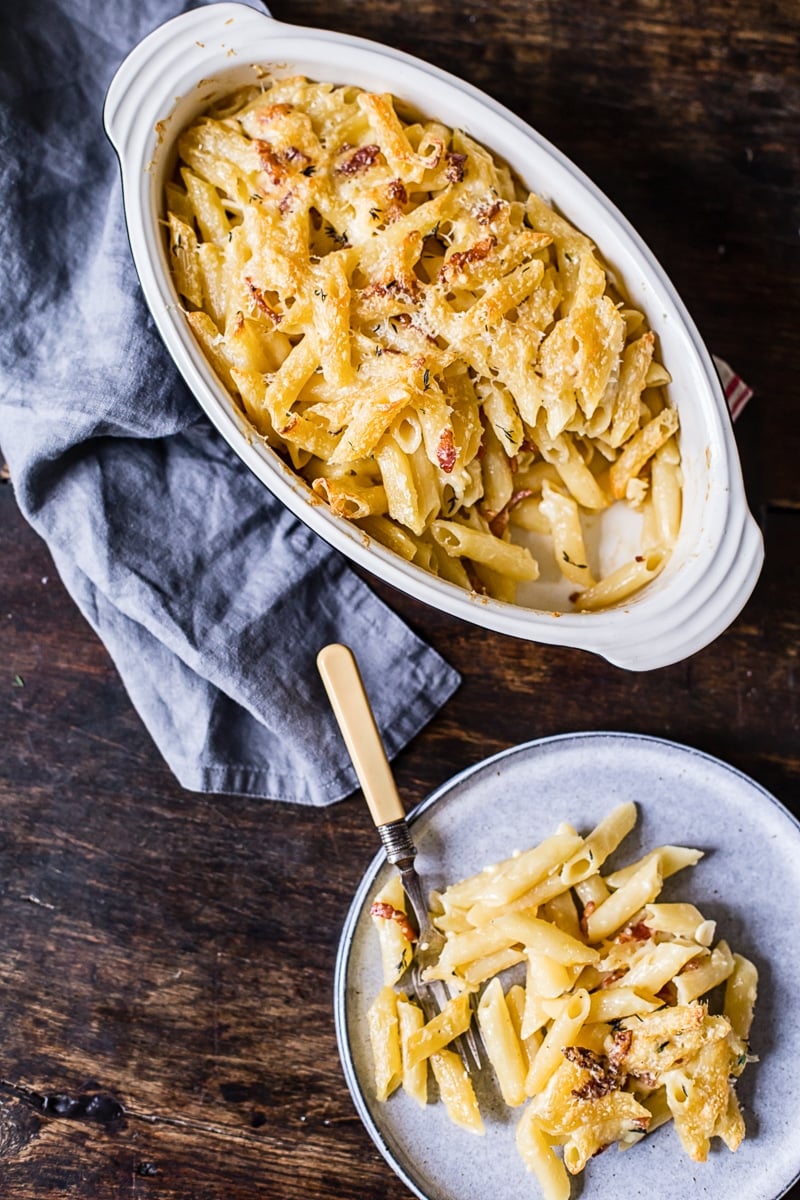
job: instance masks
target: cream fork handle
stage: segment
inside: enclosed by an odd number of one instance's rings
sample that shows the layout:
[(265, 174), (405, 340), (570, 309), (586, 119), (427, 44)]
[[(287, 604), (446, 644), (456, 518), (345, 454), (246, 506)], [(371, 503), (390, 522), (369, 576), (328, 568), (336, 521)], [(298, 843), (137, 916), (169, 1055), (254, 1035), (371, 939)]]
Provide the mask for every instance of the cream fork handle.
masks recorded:
[(404, 819), (405, 813), (354, 655), (349, 648), (341, 644), (330, 644), (322, 649), (317, 656), (317, 665), (374, 822), (378, 827)]

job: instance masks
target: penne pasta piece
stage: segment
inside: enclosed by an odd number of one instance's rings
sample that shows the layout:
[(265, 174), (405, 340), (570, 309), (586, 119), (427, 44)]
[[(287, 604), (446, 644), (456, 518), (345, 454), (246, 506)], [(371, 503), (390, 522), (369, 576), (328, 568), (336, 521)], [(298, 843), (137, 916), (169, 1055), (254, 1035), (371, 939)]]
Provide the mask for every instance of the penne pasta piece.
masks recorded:
[(680, 529), (682, 506), (682, 480), (680, 466), (680, 459), (674, 439), (670, 439), (653, 456), (651, 467), (651, 494), (655, 528), (654, 533), (656, 544), (666, 546), (674, 545), (677, 540)]
[(735, 967), (733, 956), (726, 941), (721, 940), (713, 950), (701, 960), (693, 961), (674, 979), (679, 1004), (686, 1004), (704, 995), (729, 978)]
[(403, 1067), (401, 1056), (396, 995), (391, 986), (384, 986), (374, 1001), (367, 1014), (368, 1028), (373, 1057), (376, 1098), (383, 1103), (402, 1081)]
[(516, 1136), (517, 1149), (527, 1169), (535, 1175), (543, 1194), (544, 1200), (569, 1200), (570, 1192), (570, 1182), (562, 1160), (557, 1156), (552, 1146), (537, 1123), (534, 1115), (529, 1106), (525, 1111), (517, 1127)]
[(584, 914), (584, 921), (588, 942), (597, 942), (610, 936), (619, 929), (646, 905), (652, 902), (661, 890), (662, 880), (659, 859), (653, 859), (642, 867), (621, 887), (590, 912)]
[(669, 845), (659, 847), (649, 852), (637, 861), (606, 876), (605, 881), (609, 888), (617, 889), (627, 882), (641, 867), (658, 858), (662, 879), (666, 879), (686, 867), (695, 865), (704, 855), (700, 849)]
[(750, 960), (739, 954), (733, 954), (733, 969), (726, 982), (723, 1011), (737, 1037), (746, 1042), (749, 1036), (758, 989), (758, 970)]
[(428, 1102), (427, 1073), (427, 1061), (423, 1060), (413, 1066), (408, 1063), (408, 1044), (411, 1037), (423, 1027), (425, 1020), (424, 1014), (418, 1004), (410, 1002), (406, 996), (398, 995), (397, 1002), (398, 1029), (401, 1049), (402, 1077), (401, 1081), (403, 1089), (420, 1107), (426, 1107)]
[(411, 964), (413, 953), (414, 932), (407, 917), (405, 896), (401, 879), (397, 875), (374, 898), (370, 910), (373, 926), (378, 934), (381, 956), (384, 985), (391, 986), (399, 980)]
[(658, 994), (685, 966), (702, 953), (702, 949), (697, 943), (671, 942), (661, 942), (652, 945), (641, 953), (623, 978), (624, 986), (654, 995)]
[(371, 514), (358, 519), (358, 525), (368, 535), (394, 551), (408, 561), (413, 561), (418, 549), (418, 544), (409, 533), (384, 516)]
[(582, 840), (576, 833), (554, 834), (532, 849), (513, 857), (494, 867), (489, 878), (482, 874), (455, 888), (448, 889), (447, 896), (457, 903), (467, 901), (479, 890), (483, 905), (505, 908), (508, 904), (517, 899), (542, 880), (558, 866), (580, 845)]
[(529, 986), (535, 988), (536, 995), (541, 999), (548, 999), (562, 996), (572, 985), (574, 979), (572, 971), (564, 964), (546, 954), (538, 953), (527, 949), (526, 956), (529, 966)]
[(552, 1075), (563, 1060), (563, 1051), (565, 1047), (575, 1046), (580, 1031), (588, 1017), (590, 1009), (590, 997), (584, 989), (578, 989), (575, 993), (563, 999), (558, 1013), (547, 1032), (532, 1064), (526, 1080), (526, 1091), (528, 1096), (534, 1096), (543, 1090)]
[(472, 1083), (460, 1057), (453, 1051), (442, 1049), (431, 1056), (431, 1066), (439, 1091), (440, 1096), (451, 1120), (469, 1132), (481, 1135), (485, 1132)]
[(483, 564), (515, 580), (535, 580), (539, 573), (537, 563), (526, 548), (501, 540), (490, 533), (475, 529), (456, 522), (437, 519), (431, 523), (431, 532), (438, 544), (451, 556), (465, 557), (476, 563)]
[(597, 951), (537, 917), (530, 917), (520, 913), (512, 913), (495, 919), (490, 927), (498, 937), (507, 937), (510, 943), (517, 942), (523, 945), (527, 950), (546, 955), (558, 963), (568, 966), (599, 961), (599, 955)]
[(609, 476), (612, 493), (616, 499), (622, 498), (631, 479), (638, 475), (644, 466), (660, 447), (678, 430), (678, 413), (672, 408), (665, 408), (633, 436), (610, 469)]
[(580, 849), (565, 862), (561, 872), (561, 879), (569, 887), (584, 881), (587, 877), (596, 873), (636, 824), (636, 806), (631, 802), (627, 802), (615, 807), (588, 835)]
[(419, 535), (423, 532), (424, 524), (410, 459), (405, 455), (391, 438), (384, 438), (375, 451), (375, 458), (380, 468), (383, 485), (387, 500), (388, 514), (401, 525), (405, 526), (414, 534)]
[(475, 987), (503, 971), (525, 960), (525, 952), (512, 946), (472, 961), (459, 969), (458, 973), (469, 987)]
[(589, 567), (577, 502), (545, 481), (542, 490), (542, 498), (539, 504), (539, 512), (546, 517), (550, 527), (556, 563), (562, 574), (568, 579), (585, 587), (593, 586), (595, 582)]
[(483, 1044), (495, 1073), (503, 1100), (508, 1105), (513, 1107), (522, 1104), (526, 1097), (525, 1087), (527, 1072), (527, 1066), (521, 1045), (512, 1020), (499, 978), (495, 976), (484, 991), (477, 1006), (477, 1017)]
[(576, 608), (581, 611), (594, 611), (621, 603), (633, 595), (658, 575), (666, 564), (667, 554), (662, 548), (654, 549), (617, 569), (593, 586), (580, 593), (575, 600)]
[(468, 992), (462, 992), (450, 1000), (446, 1006), (421, 1028), (410, 1035), (406, 1052), (406, 1064), (409, 1069), (440, 1051), (468, 1029), (471, 1019), (471, 1010)]
[(586, 1019), (587, 1024), (598, 1022), (603, 1023), (617, 1021), (625, 1017), (652, 1012), (661, 1007), (663, 1002), (652, 995), (641, 994), (641, 990), (632, 986), (625, 986), (592, 992), (589, 1012)]
[[(714, 938), (715, 922), (707, 920), (694, 905), (683, 903), (646, 904), (643, 923), (654, 932), (668, 934), (677, 938), (684, 938), (704, 946), (709, 946)], [(662, 879), (664, 874), (662, 866)]]

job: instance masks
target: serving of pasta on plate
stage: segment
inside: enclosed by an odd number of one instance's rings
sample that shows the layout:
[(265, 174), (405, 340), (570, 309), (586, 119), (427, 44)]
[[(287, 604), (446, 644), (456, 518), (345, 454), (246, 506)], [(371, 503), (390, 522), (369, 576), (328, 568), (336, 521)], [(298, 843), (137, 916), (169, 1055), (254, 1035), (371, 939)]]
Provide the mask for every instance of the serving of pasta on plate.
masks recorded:
[[(165, 190), (165, 223), (172, 277), (194, 334), (251, 430), (305, 480), (315, 501), (407, 560), (470, 592), (514, 603), (520, 585), (537, 580), (541, 567), (525, 539), (535, 533), (570, 588), (570, 606), (585, 612), (613, 606), (632, 596), (663, 569), (679, 533), (682, 489), (678, 415), (663, 391), (669, 380), (643, 313), (631, 307), (592, 243), (468, 134), (407, 112), (391, 96), (292, 76), (242, 90), (194, 121), (177, 140), (177, 170)], [(622, 504), (640, 516), (639, 553), (603, 572), (586, 532), (593, 519)]]
[[(474, 1082), (453, 1046), (475, 1020), (485, 1049), (482, 1070), (489, 1073), (506, 1106), (517, 1110), (516, 1145), (524, 1163), (536, 1177), (545, 1200), (569, 1200), (570, 1177), (582, 1172), (591, 1158), (614, 1143), (626, 1150), (661, 1126), (672, 1121), (680, 1147), (694, 1162), (706, 1162), (714, 1138), (735, 1152), (746, 1134), (735, 1085), (750, 1058), (748, 1043), (759, 976), (751, 960), (734, 951), (695, 904), (661, 899), (662, 882), (703, 858), (699, 849), (662, 844), (611, 872), (603, 867), (637, 822), (636, 806), (628, 802), (617, 805), (584, 836), (564, 823), (543, 841), (433, 895), (434, 921), (447, 940), (429, 976), (446, 982), (452, 996), (443, 1012), (427, 1015), (407, 992), (407, 971), (415, 949), (398, 876), (377, 893), (370, 909), (382, 961), (383, 985), (368, 1011), (376, 1099), (384, 1104), (398, 1088), (422, 1107), (430, 1103), (432, 1081), (453, 1122), (474, 1134), (485, 1130)], [(721, 991), (720, 1012), (714, 1013), (710, 998)]]

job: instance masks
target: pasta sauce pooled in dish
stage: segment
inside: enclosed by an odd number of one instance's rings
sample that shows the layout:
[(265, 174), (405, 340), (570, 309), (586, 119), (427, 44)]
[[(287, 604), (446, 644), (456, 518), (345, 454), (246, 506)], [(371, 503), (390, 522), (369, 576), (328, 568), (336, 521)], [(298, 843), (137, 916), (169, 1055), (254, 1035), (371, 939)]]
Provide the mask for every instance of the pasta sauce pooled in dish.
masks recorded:
[[(540, 563), (511, 535), (542, 534), (578, 610), (614, 606), (660, 573), (677, 538), (682, 507), (677, 412), (663, 396), (670, 375), (654, 357), (655, 341), (642, 313), (628, 306), (591, 242), (536, 194), (526, 192), (504, 164), (462, 132), (402, 115), (393, 97), (291, 77), (239, 93), (194, 122), (178, 140), (178, 171), (165, 196), (172, 273), (195, 336), (254, 431), (279, 453), (333, 511), (408, 560), (465, 589), (513, 602), (520, 583), (538, 579)], [(641, 552), (601, 578), (587, 546), (586, 520), (620, 502), (642, 513)]]

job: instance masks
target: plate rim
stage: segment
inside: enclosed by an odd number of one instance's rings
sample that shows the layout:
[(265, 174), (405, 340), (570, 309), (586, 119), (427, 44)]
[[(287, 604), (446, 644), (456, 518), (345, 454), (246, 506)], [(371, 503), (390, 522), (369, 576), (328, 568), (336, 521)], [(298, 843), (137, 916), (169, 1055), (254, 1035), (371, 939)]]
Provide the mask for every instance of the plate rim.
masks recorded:
[[(434, 1200), (431, 1196), (420, 1188), (393, 1154), (378, 1124), (372, 1116), (356, 1072), (346, 1033), (347, 1017), (346, 999), (347, 971), (355, 928), (362, 911), (365, 898), (378, 872), (386, 863), (385, 852), (380, 848), (372, 858), (362, 874), (346, 915), (337, 949), (334, 972), (333, 991), (335, 1033), (340, 1061), (351, 1098), (361, 1121), (376, 1148), (394, 1173), (419, 1200)], [(771, 792), (745, 772), (719, 757), (681, 742), (650, 734), (599, 729), (560, 733), (527, 740), (505, 748), (471, 764), (444, 781), (407, 812), (407, 820), (412, 829), (416, 821), (443, 797), (471, 776), (519, 753), (538, 750), (555, 743), (582, 742), (598, 739), (611, 739), (622, 742), (646, 743), (696, 758), (735, 777), (742, 783), (755, 790), (788, 821), (796, 837), (800, 838), (800, 819)], [(762, 1200), (781, 1200), (800, 1179), (800, 1155), (795, 1174), (782, 1190)]]

